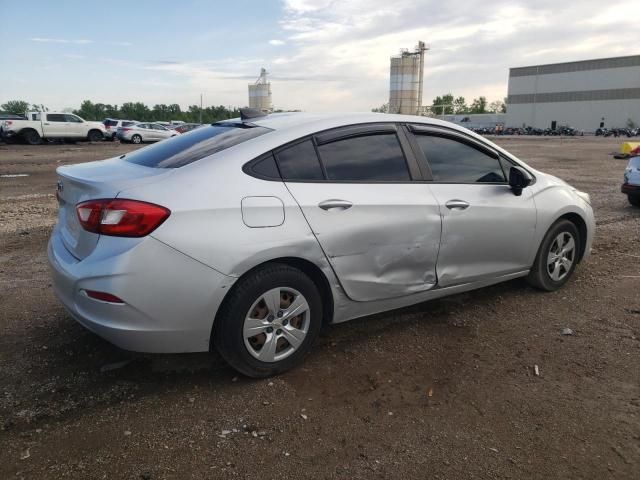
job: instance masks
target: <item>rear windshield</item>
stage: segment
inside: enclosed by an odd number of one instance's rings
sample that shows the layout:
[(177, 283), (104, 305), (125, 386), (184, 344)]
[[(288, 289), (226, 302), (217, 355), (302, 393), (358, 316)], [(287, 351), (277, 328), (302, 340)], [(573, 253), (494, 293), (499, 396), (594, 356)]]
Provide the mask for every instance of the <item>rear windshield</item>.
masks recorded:
[(103, 123), (106, 126), (116, 126), (118, 122), (117, 120), (104, 120)]
[(149, 167), (162, 168), (178, 168), (196, 161), (271, 131), (267, 128), (240, 124), (215, 124), (193, 130), (188, 133), (176, 136), (128, 154), (127, 153), (125, 159), (133, 163)]
[(639, 168), (640, 170), (640, 156), (635, 156), (630, 159), (629, 164), (628, 166), (632, 168)]

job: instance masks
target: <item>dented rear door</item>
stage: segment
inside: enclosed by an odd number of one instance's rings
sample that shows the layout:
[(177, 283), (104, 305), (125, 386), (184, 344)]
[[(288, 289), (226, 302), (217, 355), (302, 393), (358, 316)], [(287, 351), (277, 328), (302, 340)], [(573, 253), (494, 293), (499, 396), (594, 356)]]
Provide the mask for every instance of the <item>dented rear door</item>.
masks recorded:
[[(332, 141), (320, 138), (315, 147), (322, 161), (323, 179), (306, 182), (292, 177), (285, 162), (291, 162), (298, 168), (313, 146), (308, 146), (307, 154), (298, 146), (299, 153), (284, 152), (276, 156), (287, 186), (297, 201), (348, 296), (355, 301), (369, 301), (399, 297), (430, 289), (436, 285), (436, 264), (441, 232), (441, 223), (439, 207), (427, 184), (412, 181), (409, 172), (403, 173), (398, 155), (402, 154), (394, 132), (380, 132), (370, 135), (352, 136)], [(371, 159), (368, 172), (361, 171), (363, 156)]]

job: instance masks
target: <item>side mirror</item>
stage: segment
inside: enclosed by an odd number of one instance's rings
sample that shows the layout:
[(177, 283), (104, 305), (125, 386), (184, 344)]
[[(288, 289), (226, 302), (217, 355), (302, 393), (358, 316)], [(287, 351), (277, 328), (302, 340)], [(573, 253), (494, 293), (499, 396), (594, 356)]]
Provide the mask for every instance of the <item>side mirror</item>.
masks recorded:
[(527, 171), (520, 167), (512, 166), (509, 172), (509, 184), (515, 196), (519, 196), (522, 194), (522, 190), (528, 186), (529, 186), (532, 181), (532, 177)]

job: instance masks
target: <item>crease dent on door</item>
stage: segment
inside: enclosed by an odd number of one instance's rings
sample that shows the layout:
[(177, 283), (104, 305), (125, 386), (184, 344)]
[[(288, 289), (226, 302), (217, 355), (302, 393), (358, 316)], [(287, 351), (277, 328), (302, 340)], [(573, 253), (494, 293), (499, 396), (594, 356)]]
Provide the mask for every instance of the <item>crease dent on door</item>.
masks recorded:
[[(403, 296), (433, 288), (436, 283), (436, 274), (433, 265), (436, 259), (440, 241), (441, 228), (429, 228), (436, 225), (440, 226), (441, 219), (438, 211), (425, 209), (417, 215), (401, 215), (389, 208), (383, 215), (365, 216), (354, 223), (355, 218), (348, 219), (349, 227), (341, 232), (331, 231), (331, 242), (324, 241), (323, 231), (314, 231), (319, 243), (324, 246), (325, 252), (334, 268), (348, 296), (357, 301), (366, 301)], [(386, 227), (379, 228), (382, 221)]]

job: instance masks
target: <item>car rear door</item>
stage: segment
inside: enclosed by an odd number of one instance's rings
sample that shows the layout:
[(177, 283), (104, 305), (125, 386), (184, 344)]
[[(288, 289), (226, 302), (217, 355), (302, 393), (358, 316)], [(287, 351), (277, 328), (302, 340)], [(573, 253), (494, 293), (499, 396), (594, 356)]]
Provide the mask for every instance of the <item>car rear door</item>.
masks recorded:
[(521, 196), (516, 196), (508, 185), (508, 170), (512, 163), (489, 146), (463, 134), (458, 134), (453, 131), (411, 126), (413, 135), (408, 138), (414, 141), (431, 171), (433, 179), (431, 189), (440, 205), (442, 220), (442, 238), (437, 264), (438, 286), (444, 287), (527, 270), (531, 267), (531, 255), (536, 224), (536, 209), (531, 189), (523, 189)]
[(43, 114), (45, 117), (42, 122), (43, 133), (45, 137), (53, 137), (57, 138), (68, 137), (74, 136), (70, 132), (65, 114), (51, 113), (52, 114), (47, 113)]
[(368, 301), (398, 297), (430, 289), (437, 283), (435, 270), (441, 230), (439, 207), (427, 184), (419, 181), (420, 170), (403, 133), (392, 124), (372, 124), (336, 129), (294, 142), (274, 152), (282, 176), (288, 188), (297, 201), (347, 295), (355, 301)]

